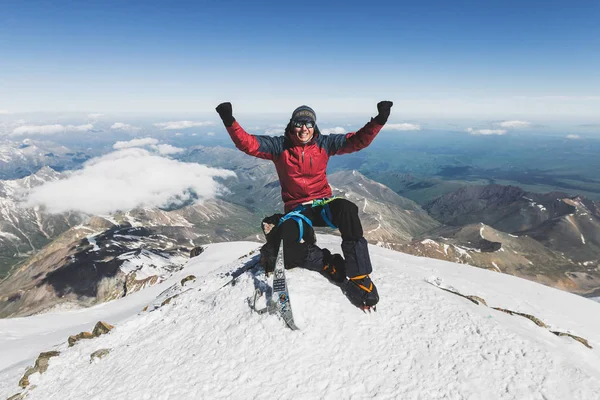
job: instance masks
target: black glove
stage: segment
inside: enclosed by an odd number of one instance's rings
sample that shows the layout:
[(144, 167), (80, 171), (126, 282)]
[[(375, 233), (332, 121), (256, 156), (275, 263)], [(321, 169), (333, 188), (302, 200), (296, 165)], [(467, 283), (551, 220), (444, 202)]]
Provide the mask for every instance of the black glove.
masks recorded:
[(276, 233), (280, 220), (284, 215), (284, 214), (275, 213), (274, 215), (264, 218), (262, 222), (262, 230), (268, 242)]
[(274, 214), (274, 215), (264, 218), (261, 226), (266, 238), (267, 242), (261, 247), (260, 252), (261, 255), (260, 260), (261, 265), (265, 268), (265, 273), (270, 273), (274, 271), (275, 266), (280, 244), (280, 239), (278, 229), (278, 225), (281, 218), (284, 214)]
[(216, 108), (216, 112), (217, 111), (225, 126), (227, 127), (231, 127), (235, 121), (235, 119), (232, 114), (232, 106), (230, 102), (220, 103)]
[(379, 113), (374, 119), (377, 123), (384, 126), (388, 119), (390, 114), (391, 108), (393, 106), (393, 102), (389, 101), (382, 101), (377, 104), (377, 108)]

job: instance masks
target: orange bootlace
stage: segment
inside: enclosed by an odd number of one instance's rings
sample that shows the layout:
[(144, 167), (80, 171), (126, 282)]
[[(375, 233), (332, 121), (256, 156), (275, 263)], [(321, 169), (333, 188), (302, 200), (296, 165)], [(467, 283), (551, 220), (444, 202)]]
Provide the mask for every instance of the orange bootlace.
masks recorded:
[[(371, 293), (373, 289), (373, 284), (371, 281), (369, 288), (357, 282), (354, 282), (357, 286), (369, 293)], [(356, 277), (348, 278), (353, 281), (357, 281), (362, 279), (366, 277), (366, 278), (370, 278), (368, 274), (365, 275), (355, 276)]]

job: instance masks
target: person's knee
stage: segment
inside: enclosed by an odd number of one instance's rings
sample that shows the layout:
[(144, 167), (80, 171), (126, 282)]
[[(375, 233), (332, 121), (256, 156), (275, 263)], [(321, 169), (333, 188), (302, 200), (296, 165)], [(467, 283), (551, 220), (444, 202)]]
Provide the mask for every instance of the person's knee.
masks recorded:
[(346, 199), (336, 199), (336, 201), (331, 203), (330, 202), (332, 208), (336, 208), (339, 212), (343, 213), (354, 214), (358, 214), (358, 206), (354, 203)]
[(300, 232), (298, 226), (297, 222), (292, 219), (288, 219), (281, 224), (279, 228), (281, 237), (285, 241), (298, 241)]

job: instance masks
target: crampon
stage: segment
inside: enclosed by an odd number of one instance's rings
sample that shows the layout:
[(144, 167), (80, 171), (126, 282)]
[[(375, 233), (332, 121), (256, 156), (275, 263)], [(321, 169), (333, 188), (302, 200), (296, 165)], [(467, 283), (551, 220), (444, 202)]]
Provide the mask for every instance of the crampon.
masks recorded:
[(376, 311), (376, 305), (379, 301), (379, 297), (375, 286), (368, 275), (361, 275), (349, 279), (344, 283), (343, 290), (350, 301), (364, 312)]
[(365, 305), (359, 306), (359, 308), (365, 313), (371, 313), (372, 311), (375, 312), (377, 311), (377, 309), (376, 305), (371, 306)]

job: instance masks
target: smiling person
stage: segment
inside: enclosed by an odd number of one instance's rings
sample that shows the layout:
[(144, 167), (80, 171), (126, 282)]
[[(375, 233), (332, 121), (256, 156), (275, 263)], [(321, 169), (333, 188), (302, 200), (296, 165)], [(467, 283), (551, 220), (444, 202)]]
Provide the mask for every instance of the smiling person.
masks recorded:
[[(332, 191), (327, 180), (326, 171), (328, 161), (331, 156), (356, 152), (368, 146), (387, 122), (393, 104), (390, 100), (377, 103), (378, 115), (359, 130), (345, 134), (321, 135), (316, 123), (317, 119), (314, 109), (304, 105), (294, 110), (283, 135), (278, 137), (248, 134), (233, 117), (232, 103), (220, 103), (216, 109), (236, 147), (248, 155), (273, 161), (280, 181), (282, 198), (286, 214), (276, 214), (264, 219), (262, 227), (268, 241), (261, 249), (261, 262), (267, 272), (273, 271), (280, 242), (283, 239), (285, 268), (301, 267), (320, 272), (336, 283), (340, 284), (349, 299), (360, 308), (370, 308), (379, 302), (377, 290), (370, 277), (372, 269), (367, 243), (358, 214), (358, 207), (348, 199), (332, 197)], [(341, 234), (343, 257), (317, 246), (313, 226), (338, 228)]]

